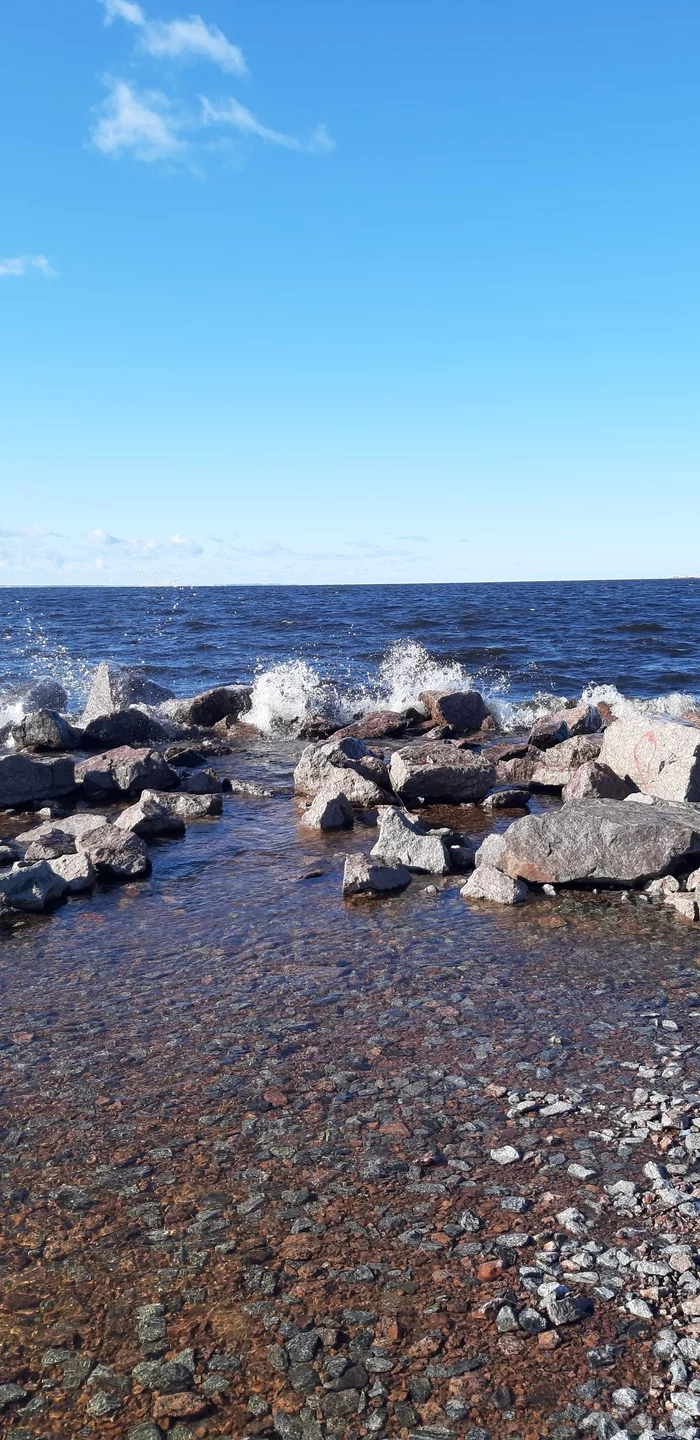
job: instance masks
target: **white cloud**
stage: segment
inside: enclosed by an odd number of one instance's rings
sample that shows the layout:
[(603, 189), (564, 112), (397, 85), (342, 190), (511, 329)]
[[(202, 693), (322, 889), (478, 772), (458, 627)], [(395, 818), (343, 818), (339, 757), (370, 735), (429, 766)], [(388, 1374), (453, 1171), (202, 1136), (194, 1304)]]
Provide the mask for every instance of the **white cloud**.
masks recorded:
[(217, 106), (213, 104), (205, 97), (200, 97), (201, 101), (203, 122), (207, 125), (218, 126), (230, 126), (242, 133), (253, 135), (265, 141), (296, 151), (327, 152), (334, 148), (334, 143), (325, 126), (319, 124), (309, 142), (304, 142), (293, 136), (275, 130), (262, 124), (247, 108), (232, 98)]
[(208, 26), (198, 14), (187, 19), (168, 22), (148, 22), (142, 34), (141, 46), (147, 53), (157, 58), (170, 58), (188, 60), (207, 60), (217, 65), (225, 72), (241, 77), (248, 75), (248, 68), (240, 48), (229, 41), (216, 25)]
[(10, 276), (19, 277), (24, 276), (30, 268), (37, 268), (48, 278), (56, 278), (57, 272), (50, 264), (46, 256), (40, 254), (32, 256), (22, 256), (0, 260), (0, 277)]
[(126, 22), (138, 26), (146, 26), (146, 18), (141, 6), (131, 0), (101, 0), (106, 13), (105, 23), (110, 25), (115, 18), (121, 18)]
[(157, 92), (140, 95), (126, 81), (116, 80), (111, 83), (110, 93), (100, 109), (99, 118), (93, 130), (92, 139), (94, 146), (104, 154), (116, 156), (130, 150), (139, 159), (149, 162), (165, 159), (173, 159), (181, 155), (185, 148), (177, 133), (178, 125), (168, 112), (169, 103), (163, 95)]

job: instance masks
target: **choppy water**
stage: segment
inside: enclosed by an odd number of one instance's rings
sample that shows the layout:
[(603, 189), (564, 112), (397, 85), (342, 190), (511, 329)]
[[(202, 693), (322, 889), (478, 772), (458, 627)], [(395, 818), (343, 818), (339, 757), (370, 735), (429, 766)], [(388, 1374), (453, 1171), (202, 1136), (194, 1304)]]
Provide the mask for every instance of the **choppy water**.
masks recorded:
[(91, 671), (102, 658), (141, 666), (183, 696), (221, 681), (256, 681), (255, 719), (266, 730), (318, 709), (335, 710), (340, 721), (379, 703), (401, 709), (425, 687), (477, 684), (505, 724), (523, 723), (557, 697), (576, 697), (589, 688), (594, 698), (640, 700), (660, 710), (683, 714), (700, 696), (700, 580), (406, 586), (0, 589), (0, 691), (31, 676), (52, 675), (66, 686), (76, 709), (86, 696)]

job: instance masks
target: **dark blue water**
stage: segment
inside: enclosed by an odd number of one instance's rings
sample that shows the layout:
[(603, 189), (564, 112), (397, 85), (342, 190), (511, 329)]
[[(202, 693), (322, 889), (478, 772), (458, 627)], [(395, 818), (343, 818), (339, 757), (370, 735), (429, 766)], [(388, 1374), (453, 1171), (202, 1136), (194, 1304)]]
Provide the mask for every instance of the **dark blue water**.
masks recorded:
[(152, 588), (7, 588), (0, 591), (0, 689), (30, 675), (51, 674), (63, 680), (75, 700), (84, 696), (90, 671), (102, 658), (141, 665), (182, 695), (225, 680), (248, 680), (274, 664), (296, 658), (311, 662), (321, 676), (347, 684), (374, 684), (384, 656), (396, 642), (415, 641), (441, 664), (456, 665), (486, 688), (518, 701), (542, 692), (577, 697), (586, 685), (612, 685), (628, 697), (657, 697), (673, 692), (700, 693), (700, 579), (655, 581), (384, 586)]

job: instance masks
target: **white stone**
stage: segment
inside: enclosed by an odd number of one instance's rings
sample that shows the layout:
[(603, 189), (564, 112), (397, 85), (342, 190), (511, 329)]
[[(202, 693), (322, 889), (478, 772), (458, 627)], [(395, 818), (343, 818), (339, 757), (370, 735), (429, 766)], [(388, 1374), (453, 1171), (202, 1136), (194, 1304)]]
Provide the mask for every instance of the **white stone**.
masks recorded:
[(524, 882), (512, 879), (501, 871), (488, 864), (480, 864), (460, 891), (461, 897), (468, 900), (480, 900), (503, 905), (516, 905), (524, 902), (528, 896), (528, 887)]

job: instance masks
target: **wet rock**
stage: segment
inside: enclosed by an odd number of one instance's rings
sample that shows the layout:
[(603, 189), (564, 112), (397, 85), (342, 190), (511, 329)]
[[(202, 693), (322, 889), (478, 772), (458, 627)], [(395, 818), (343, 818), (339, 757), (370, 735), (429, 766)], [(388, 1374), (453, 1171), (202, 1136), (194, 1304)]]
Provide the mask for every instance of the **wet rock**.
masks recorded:
[(150, 873), (151, 863), (147, 848), (142, 839), (130, 831), (125, 832), (112, 825), (107, 825), (77, 838), (78, 851), (88, 856), (100, 881), (121, 882), (144, 878)]
[(49, 677), (40, 678), (11, 687), (3, 692), (2, 699), (3, 705), (20, 707), (23, 714), (29, 714), (44, 709), (49, 709), (61, 712), (67, 708), (68, 698), (66, 690), (60, 683)]
[(421, 692), (418, 698), (426, 708), (433, 723), (439, 726), (446, 726), (456, 733), (463, 734), (470, 734), (479, 730), (483, 722), (491, 716), (481, 694), (473, 690), (464, 692), (432, 691)]
[(672, 908), (684, 919), (693, 922), (698, 919), (698, 904), (695, 894), (679, 893), (669, 893), (664, 898), (665, 904)]
[(392, 755), (389, 772), (394, 790), (404, 800), (460, 802), (483, 800), (494, 785), (496, 778), (495, 765), (484, 755), (461, 749), (445, 741), (426, 741), (399, 750)]
[(133, 707), (126, 710), (118, 711), (106, 716), (98, 716), (86, 725), (83, 732), (83, 745), (96, 747), (106, 746), (112, 748), (127, 746), (140, 746), (163, 741), (171, 736), (164, 725), (143, 710)]
[(351, 804), (343, 793), (328, 796), (323, 789), (316, 796), (307, 810), (302, 814), (301, 823), (304, 828), (327, 830), (350, 828), (354, 825), (354, 814)]
[(350, 855), (345, 862), (342, 886), (342, 895), (346, 897), (363, 894), (377, 894), (395, 892), (407, 888), (411, 880), (411, 872), (402, 865), (391, 866), (372, 861), (361, 855)]
[(16, 1404), (28, 1398), (27, 1391), (21, 1386), (14, 1383), (8, 1383), (4, 1384), (0, 1384), (0, 1412), (6, 1410), (12, 1405)]
[(22, 752), (0, 756), (0, 807), (20, 806), (67, 795), (75, 788), (75, 769), (73, 760), (63, 757), (51, 760), (34, 759)]
[(662, 716), (633, 715), (616, 721), (606, 729), (600, 759), (622, 778), (642, 792), (673, 801), (700, 801), (700, 733), (697, 727)]
[(533, 789), (553, 792), (562, 789), (572, 781), (579, 767), (589, 761), (597, 759), (603, 742), (601, 732), (571, 737), (545, 750), (541, 755), (540, 764), (533, 770), (530, 783)]
[(0, 904), (15, 910), (30, 912), (39, 912), (62, 899), (67, 890), (67, 882), (55, 873), (47, 861), (41, 861), (36, 864), (24, 866), (17, 862), (9, 873), (0, 877)]
[(96, 718), (109, 716), (136, 704), (157, 705), (172, 698), (172, 691), (149, 679), (141, 667), (123, 667), (113, 663), (101, 662), (96, 669), (82, 719), (84, 726)]
[(62, 817), (58, 820), (47, 821), (17, 836), (17, 843), (26, 847), (41, 840), (46, 836), (54, 833), (58, 830), (66, 836), (75, 838), (107, 823), (105, 815), (84, 811), (71, 815)]
[(327, 797), (343, 793), (352, 805), (367, 808), (388, 801), (390, 786), (387, 768), (367, 747), (362, 740), (352, 737), (332, 741), (325, 744), (308, 746), (303, 752), (294, 773), (295, 793), (314, 797), (322, 790)]
[(115, 827), (122, 831), (130, 831), (145, 838), (154, 837), (174, 837), (184, 834), (186, 823), (177, 815), (171, 814), (169, 810), (156, 796), (154, 791), (145, 790), (137, 802), (120, 813), (115, 822)]
[(418, 711), (410, 709), (402, 712), (387, 710), (372, 712), (333, 732), (333, 739), (352, 737), (367, 740), (402, 735), (408, 727), (420, 718)]
[(539, 719), (533, 725), (528, 738), (528, 743), (541, 750), (556, 746), (570, 737), (570, 733), (566, 720), (560, 716), (556, 718), (547, 716)]
[(49, 826), (42, 834), (38, 836), (27, 845), (23, 859), (28, 863), (43, 860), (52, 860), (65, 855), (74, 855), (76, 850), (75, 838), (60, 828), (53, 828)]
[(193, 1373), (177, 1361), (152, 1360), (138, 1363), (132, 1371), (132, 1379), (147, 1390), (155, 1390), (165, 1394), (183, 1393), (191, 1389), (193, 1384)]
[(93, 889), (95, 881), (94, 869), (88, 854), (66, 854), (48, 862), (53, 873), (66, 884), (68, 894), (74, 894), (87, 892)]
[(622, 779), (607, 765), (595, 760), (589, 760), (580, 765), (574, 772), (563, 788), (562, 797), (564, 801), (592, 798), (606, 798), (620, 800), (625, 798), (629, 789), (626, 781)]
[(204, 794), (220, 794), (222, 790), (222, 783), (214, 771), (209, 768), (195, 771), (186, 771), (180, 774), (180, 788), (183, 793), (199, 795)]
[(371, 852), (372, 857), (389, 865), (404, 866), (411, 870), (442, 875), (451, 871), (451, 863), (447, 847), (443, 838), (419, 821), (413, 819), (403, 811), (393, 807), (383, 807), (379, 812), (379, 837)]
[(611, 800), (583, 800), (570, 802), (560, 810), (537, 816), (531, 815), (514, 822), (505, 833), (503, 850), (497, 864), (508, 875), (541, 884), (550, 883), (637, 884), (678, 867), (700, 852), (700, 812), (689, 806), (665, 804), (651, 806)]
[(230, 716), (235, 722), (251, 709), (251, 686), (240, 684), (233, 684), (215, 687), (190, 698), (164, 700), (160, 707), (163, 714), (180, 725), (205, 728), (210, 728)]
[(488, 864), (481, 863), (460, 891), (461, 897), (467, 900), (483, 900), (502, 905), (516, 905), (524, 902), (528, 897), (528, 887), (521, 880), (513, 879), (502, 871)]
[[(542, 762), (544, 752), (534, 746), (523, 745), (518, 747), (506, 747), (496, 746), (484, 752), (496, 765), (496, 774), (498, 783), (510, 786), (525, 786), (529, 784), (535, 771)], [(511, 752), (517, 750), (516, 755)], [(505, 747), (507, 753), (503, 753)]]
[(59, 712), (52, 710), (41, 710), (25, 716), (12, 730), (12, 737), (16, 749), (36, 751), (64, 751), (75, 747), (81, 742), (82, 732), (68, 722)]
[(22, 850), (14, 843), (3, 840), (0, 843), (0, 867), (10, 866), (16, 861), (22, 859)]
[(147, 789), (143, 793), (140, 799), (156, 803), (174, 819), (182, 821), (185, 826), (195, 821), (209, 817), (221, 815), (223, 808), (222, 795), (217, 793), (190, 794), (179, 791), (164, 791)]
[(482, 803), (482, 808), (490, 812), (502, 809), (528, 809), (531, 798), (530, 792), (526, 789), (509, 787), (495, 791), (488, 795)]
[(93, 798), (117, 793), (136, 795), (147, 789), (169, 790), (178, 786), (179, 778), (177, 771), (165, 761), (158, 751), (148, 748), (134, 748), (128, 745), (122, 745), (79, 763), (76, 769), (76, 778), (82, 785), (84, 793)]

